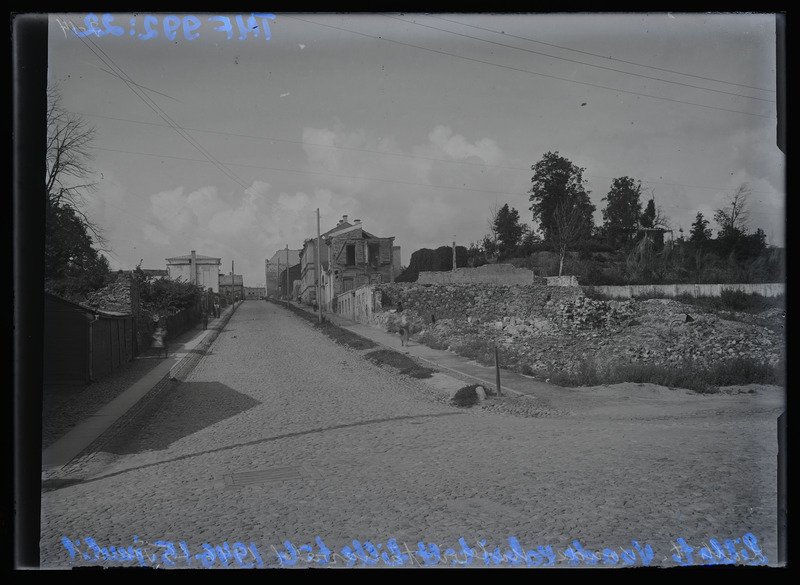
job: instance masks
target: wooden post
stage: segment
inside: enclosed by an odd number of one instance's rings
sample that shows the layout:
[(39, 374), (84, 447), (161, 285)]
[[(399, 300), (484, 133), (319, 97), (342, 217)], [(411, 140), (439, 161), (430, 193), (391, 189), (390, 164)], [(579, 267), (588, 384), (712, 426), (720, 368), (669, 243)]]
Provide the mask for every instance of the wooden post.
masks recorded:
[(319, 323), (322, 323), (322, 309), (321, 286), (321, 276), (322, 272), (321, 265), (321, 247), (320, 224), (320, 215), (319, 208), (317, 208), (317, 235), (316, 256), (315, 269), (316, 291), (317, 303), (319, 315)]
[(287, 306), (289, 303), (290, 296), (289, 287), (289, 251), (288, 244), (286, 244), (285, 252), (286, 254), (286, 292)]
[(499, 353), (497, 347), (494, 348), (495, 358), (496, 380), (496, 387), (498, 396), (502, 396), (500, 376), (499, 357)]

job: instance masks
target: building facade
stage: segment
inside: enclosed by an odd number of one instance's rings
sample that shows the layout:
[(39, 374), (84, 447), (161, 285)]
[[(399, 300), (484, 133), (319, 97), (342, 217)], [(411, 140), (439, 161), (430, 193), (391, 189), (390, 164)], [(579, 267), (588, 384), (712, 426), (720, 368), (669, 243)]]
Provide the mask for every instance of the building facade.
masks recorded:
[(275, 252), (266, 262), (265, 273), (266, 271), (266, 296), (280, 296), (279, 285), (283, 283), (280, 279), (280, 274), (285, 270), (287, 266), (291, 267), (300, 264), (300, 254), (301, 250), (287, 250), (283, 249)]
[(265, 296), (265, 287), (244, 287), (244, 300), (262, 300)]
[[(336, 295), (364, 285), (393, 282), (396, 272), (395, 257), (399, 256), (400, 248), (394, 245), (394, 237), (378, 237), (364, 230), (360, 220), (355, 220), (351, 223), (345, 215), (334, 228), (321, 235), (321, 244), (319, 252), (321, 304), (324, 310), (330, 311), (334, 309)], [(317, 299), (316, 285), (317, 273), (317, 238), (305, 240), (301, 255), (300, 299), (304, 304), (313, 304)]]
[(221, 258), (199, 255), (193, 250), (190, 254), (166, 259), (169, 279), (180, 280), (194, 284), (201, 287), (205, 290), (211, 289), (219, 293)]

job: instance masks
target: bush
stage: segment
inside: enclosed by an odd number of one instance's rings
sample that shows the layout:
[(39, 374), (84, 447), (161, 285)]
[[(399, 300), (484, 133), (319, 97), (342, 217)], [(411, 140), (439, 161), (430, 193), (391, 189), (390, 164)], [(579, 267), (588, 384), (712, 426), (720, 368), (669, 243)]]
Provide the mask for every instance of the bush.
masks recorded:
[(476, 384), (463, 387), (456, 391), (454, 395), (451, 399), (451, 404), (458, 407), (470, 408), (479, 402), (477, 391), (478, 385)]
[(164, 277), (151, 281), (147, 280), (138, 267), (134, 274), (138, 285), (141, 304), (143, 309), (161, 314), (174, 314), (182, 310), (194, 309), (200, 301), (202, 294), (201, 289), (197, 286), (181, 280), (174, 280)]

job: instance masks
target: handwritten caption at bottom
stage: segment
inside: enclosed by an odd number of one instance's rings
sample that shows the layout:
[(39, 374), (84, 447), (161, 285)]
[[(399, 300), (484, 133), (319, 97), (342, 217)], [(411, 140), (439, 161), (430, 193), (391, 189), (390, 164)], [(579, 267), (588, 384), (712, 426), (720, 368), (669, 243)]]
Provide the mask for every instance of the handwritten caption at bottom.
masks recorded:
[[(650, 566), (655, 556), (651, 546), (632, 539), (630, 547), (606, 548), (597, 551), (585, 549), (577, 539), (557, 554), (550, 545), (525, 550), (515, 536), (508, 537), (508, 547), (487, 550), (485, 540), (478, 541), (473, 549), (463, 537), (458, 540), (459, 548), (443, 548), (434, 543), (418, 542), (416, 548), (402, 547), (393, 538), (385, 544), (354, 540), (352, 546), (344, 546), (337, 553), (328, 548), (320, 537), (315, 538), (316, 546), (306, 545), (296, 547), (289, 541), (284, 541), (281, 550), (271, 545), (275, 556), (263, 557), (254, 541), (248, 545), (238, 542), (215, 545), (204, 543), (194, 553), (184, 540), (177, 545), (170, 541), (140, 542), (136, 535), (132, 547), (101, 546), (91, 537), (73, 540), (63, 536), (62, 543), (70, 555), (70, 564), (81, 560), (91, 563), (130, 563), (145, 567), (263, 568), (267, 565), (285, 567), (320, 566), (343, 564), (349, 567), (356, 565), (396, 567), (410, 565), (422, 567), (445, 566), (487, 566), (553, 567), (557, 565), (580, 566)], [(722, 542), (712, 539), (698, 547), (693, 547), (684, 538), (678, 538), (673, 544), (670, 556), (662, 559), (680, 566), (743, 565), (764, 565), (769, 563), (752, 532), (739, 539), (727, 539)]]

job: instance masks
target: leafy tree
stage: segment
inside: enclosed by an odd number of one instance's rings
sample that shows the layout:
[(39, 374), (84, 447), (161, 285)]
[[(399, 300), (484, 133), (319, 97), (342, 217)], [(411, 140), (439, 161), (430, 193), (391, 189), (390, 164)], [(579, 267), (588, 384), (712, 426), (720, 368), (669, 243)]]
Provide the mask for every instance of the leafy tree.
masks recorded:
[(639, 219), (640, 226), (644, 228), (654, 228), (655, 226), (657, 212), (656, 210), (654, 198), (648, 199), (648, 201), (644, 211), (641, 215)]
[(641, 183), (635, 183), (633, 179), (628, 176), (614, 179), (608, 194), (603, 200), (608, 202), (606, 208), (602, 211), (606, 230), (606, 236), (610, 245), (615, 246), (631, 240), (635, 235), (635, 229), (642, 215), (642, 206), (640, 198), (641, 192)]
[[(433, 271), (448, 271), (453, 269), (453, 250), (451, 246), (441, 246), (435, 250), (424, 248), (413, 252), (411, 256), (409, 266), (394, 280), (397, 282), (416, 282), (420, 272)], [(463, 246), (456, 246), (456, 267), (464, 267), (468, 265), (468, 249)]]
[(203, 294), (202, 288), (194, 284), (179, 279), (175, 280), (164, 277), (151, 281), (146, 278), (141, 269), (139, 265), (133, 274), (137, 278), (140, 302), (143, 309), (162, 316), (176, 313), (182, 310), (191, 309), (197, 306)]
[(545, 241), (552, 242), (557, 229), (556, 211), (561, 207), (560, 214), (563, 220), (565, 215), (572, 215), (572, 209), (581, 217), (579, 223), (582, 231), (578, 238), (589, 237), (593, 227), (592, 215), (595, 209), (584, 186), (582, 175), (583, 169), (578, 167), (565, 158), (559, 156), (558, 152), (547, 152), (542, 159), (532, 167), (534, 174), (530, 191), (531, 210), (533, 215), (533, 220), (539, 222), (541, 232)]
[(57, 91), (51, 88), (48, 92), (46, 169), (45, 264), (45, 289), (56, 294), (74, 300), (82, 300), (88, 293), (105, 285), (109, 269), (108, 261), (95, 246), (102, 241), (100, 231), (81, 210), (84, 194), (95, 187), (88, 179), (91, 173), (88, 166), (89, 154), (88, 149), (94, 132), (78, 117), (63, 110), (60, 105)]
[(74, 300), (82, 300), (87, 293), (106, 285), (109, 272), (108, 260), (94, 248), (92, 240), (81, 218), (72, 207), (65, 205), (48, 205), (46, 209), (45, 228), (45, 289), (57, 295)]
[(522, 257), (528, 257), (536, 250), (537, 245), (541, 244), (541, 240), (535, 232), (527, 228), (521, 239), (518, 252)]
[(501, 258), (507, 258), (517, 251), (522, 238), (526, 231), (526, 226), (520, 223), (519, 218), (519, 214), (515, 208), (509, 208), (509, 204), (505, 204), (496, 214), (494, 222), (494, 231), (497, 235), (498, 245), (498, 250)]
[(705, 219), (702, 213), (698, 212), (695, 220), (691, 228), (689, 241), (694, 244), (702, 244), (710, 240), (712, 233), (710, 228), (708, 227), (709, 221)]

